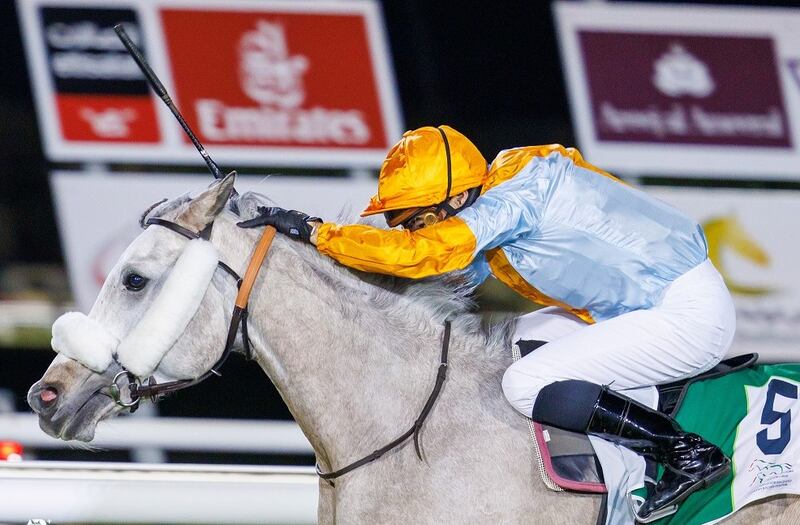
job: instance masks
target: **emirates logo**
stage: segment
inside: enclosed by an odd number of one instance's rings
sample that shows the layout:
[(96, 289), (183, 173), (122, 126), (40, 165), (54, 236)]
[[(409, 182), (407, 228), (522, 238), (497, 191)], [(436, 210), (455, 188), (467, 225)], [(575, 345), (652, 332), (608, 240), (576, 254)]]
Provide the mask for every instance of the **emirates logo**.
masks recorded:
[(257, 22), (257, 29), (244, 33), (239, 43), (239, 73), (243, 90), (250, 98), (262, 104), (276, 106), (286, 109), (295, 108), (303, 103), (305, 96), (302, 76), (308, 70), (308, 58), (302, 55), (289, 55), (285, 33), (282, 25), (261, 20)]
[[(217, 98), (198, 98), (195, 103), (200, 128), (205, 138), (214, 141), (225, 141), (250, 143), (275, 142), (287, 142), (303, 145), (361, 145), (370, 141), (371, 131), (361, 111), (353, 108), (327, 107), (307, 99), (303, 76), (311, 66), (311, 60), (304, 54), (291, 54), (284, 27), (280, 23), (258, 20), (254, 28), (242, 33), (237, 45), (238, 59), (238, 74), (243, 92), (259, 105), (255, 106), (230, 105)], [(339, 79), (327, 79), (333, 83)]]

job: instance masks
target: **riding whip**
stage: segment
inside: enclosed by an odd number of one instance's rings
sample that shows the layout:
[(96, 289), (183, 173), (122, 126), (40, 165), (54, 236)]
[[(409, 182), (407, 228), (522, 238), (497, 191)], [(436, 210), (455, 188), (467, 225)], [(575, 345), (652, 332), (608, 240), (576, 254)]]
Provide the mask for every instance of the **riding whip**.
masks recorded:
[(223, 179), (224, 175), (218, 166), (211, 158), (176, 106), (163, 84), (149, 65), (141, 51), (134, 43), (125, 30), (122, 24), (116, 24), (114, 29), (123, 44), (144, 75), (149, 85), (162, 100), (174, 115), (189, 138), (201, 155), (213, 176), (217, 179)]

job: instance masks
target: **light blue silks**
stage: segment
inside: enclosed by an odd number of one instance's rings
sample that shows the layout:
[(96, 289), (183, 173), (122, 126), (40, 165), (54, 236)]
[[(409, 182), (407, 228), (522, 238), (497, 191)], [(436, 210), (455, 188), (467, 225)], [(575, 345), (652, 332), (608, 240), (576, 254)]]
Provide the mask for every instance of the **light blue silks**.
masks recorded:
[(596, 321), (608, 319), (630, 311), (650, 307), (658, 303), (664, 288), (675, 279), (707, 258), (707, 243), (702, 229), (696, 222), (656, 198), (604, 175), (575, 165), (569, 158), (554, 152), (546, 157), (536, 157), (512, 178), (489, 190), (472, 205), (459, 214), (475, 235), (477, 258), (471, 268), (476, 281), (486, 277), (487, 269), (480, 252), (500, 247), (515, 270), (530, 284), (546, 295), (577, 309), (586, 309)]

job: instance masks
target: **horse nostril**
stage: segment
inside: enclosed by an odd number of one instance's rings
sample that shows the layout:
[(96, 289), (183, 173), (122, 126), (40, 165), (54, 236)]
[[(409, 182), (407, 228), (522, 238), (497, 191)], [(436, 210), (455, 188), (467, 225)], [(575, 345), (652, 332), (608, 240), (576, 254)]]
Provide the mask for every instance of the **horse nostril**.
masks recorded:
[(47, 408), (55, 403), (58, 397), (58, 392), (55, 388), (51, 387), (46, 387), (40, 391), (38, 396), (40, 401), (43, 408)]

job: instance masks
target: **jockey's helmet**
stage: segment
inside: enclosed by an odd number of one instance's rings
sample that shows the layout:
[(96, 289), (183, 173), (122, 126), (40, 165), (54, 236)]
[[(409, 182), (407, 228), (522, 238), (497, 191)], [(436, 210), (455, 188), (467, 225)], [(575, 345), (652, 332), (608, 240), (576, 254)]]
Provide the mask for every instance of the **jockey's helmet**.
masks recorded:
[(399, 213), (394, 225), (406, 215), (410, 216), (421, 208), (437, 205), (462, 192), (483, 185), (487, 171), (487, 163), (477, 147), (465, 136), (449, 126), (444, 125), (436, 127), (428, 126), (405, 132), (400, 140), (389, 152), (381, 167), (378, 184), (378, 191), (361, 215), (365, 216), (399, 210), (408, 210), (408, 214)]

